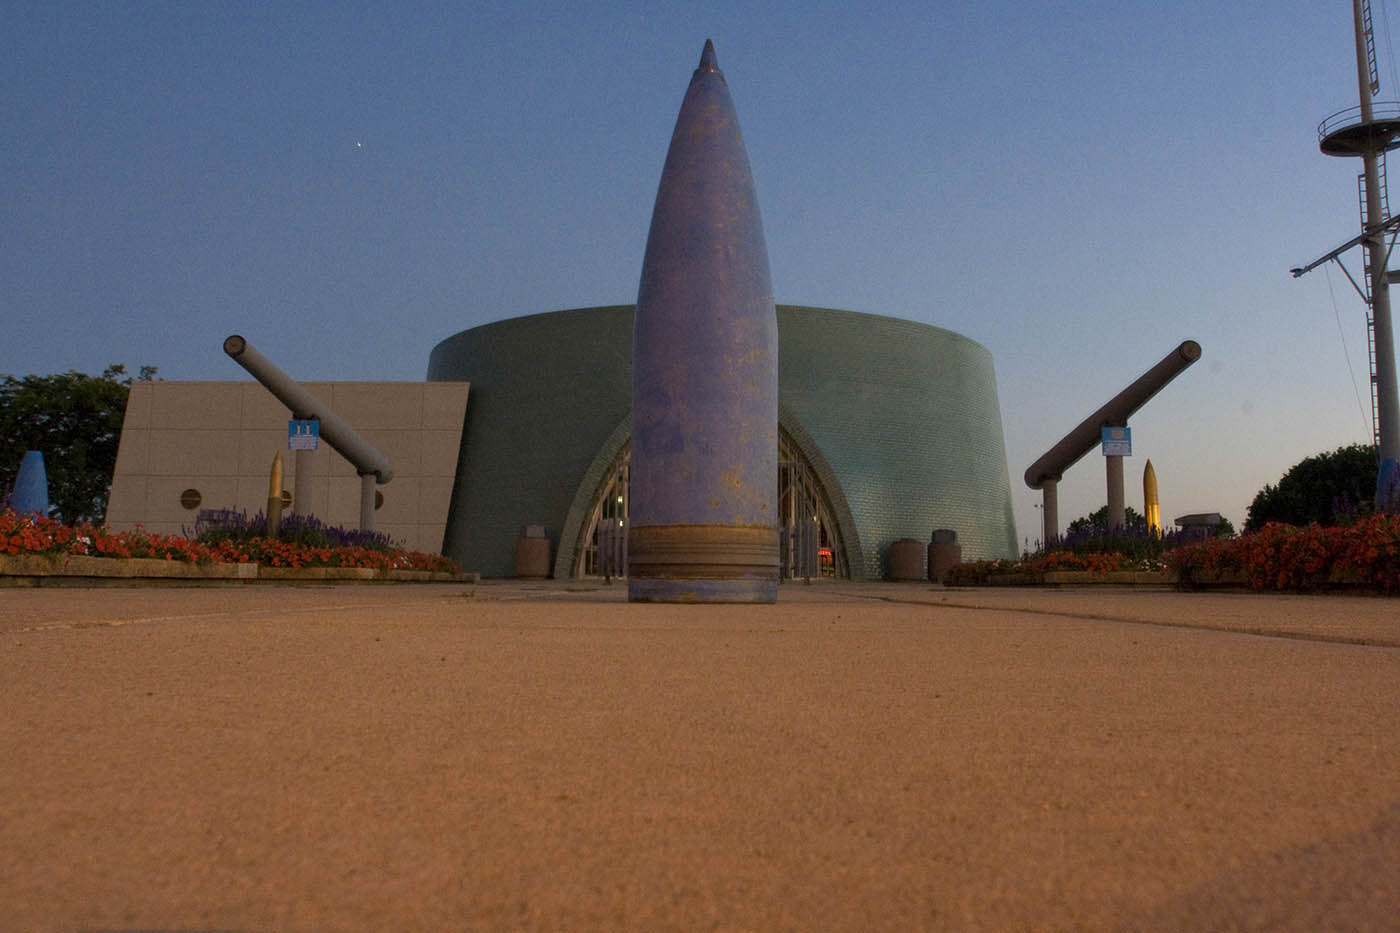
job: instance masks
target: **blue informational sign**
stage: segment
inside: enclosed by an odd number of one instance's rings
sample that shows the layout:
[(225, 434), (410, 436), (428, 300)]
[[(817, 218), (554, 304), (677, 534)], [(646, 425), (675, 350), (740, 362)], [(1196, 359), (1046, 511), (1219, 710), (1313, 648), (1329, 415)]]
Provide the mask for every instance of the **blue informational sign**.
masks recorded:
[(1131, 456), (1131, 433), (1130, 428), (1123, 426), (1105, 426), (1101, 430), (1102, 450), (1103, 456)]
[(288, 436), (288, 450), (318, 450), (319, 434), (319, 420), (315, 419), (301, 420), (293, 419), (289, 421)]

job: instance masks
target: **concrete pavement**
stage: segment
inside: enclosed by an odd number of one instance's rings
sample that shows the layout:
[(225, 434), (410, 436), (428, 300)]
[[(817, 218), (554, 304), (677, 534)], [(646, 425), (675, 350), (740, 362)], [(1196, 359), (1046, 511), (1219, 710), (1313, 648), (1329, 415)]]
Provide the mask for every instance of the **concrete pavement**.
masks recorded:
[(777, 606), (629, 606), (622, 585), (489, 584), (20, 590), (0, 591), (0, 927), (18, 930), (133, 929), (1395, 929), (1400, 902), (1400, 602), (1380, 598), (1183, 594), (1160, 590), (948, 590), (922, 585), (784, 585)]

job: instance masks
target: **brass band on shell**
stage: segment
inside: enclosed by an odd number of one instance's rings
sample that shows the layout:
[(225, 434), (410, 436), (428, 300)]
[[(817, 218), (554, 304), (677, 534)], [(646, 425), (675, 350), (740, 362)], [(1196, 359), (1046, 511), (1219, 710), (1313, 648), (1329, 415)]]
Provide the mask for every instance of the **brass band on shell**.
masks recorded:
[(747, 526), (687, 524), (659, 526), (633, 526), (629, 529), (628, 552), (628, 573), (630, 577), (656, 577), (678, 579), (722, 579), (740, 577), (777, 578), (779, 570), (779, 532), (772, 526)]

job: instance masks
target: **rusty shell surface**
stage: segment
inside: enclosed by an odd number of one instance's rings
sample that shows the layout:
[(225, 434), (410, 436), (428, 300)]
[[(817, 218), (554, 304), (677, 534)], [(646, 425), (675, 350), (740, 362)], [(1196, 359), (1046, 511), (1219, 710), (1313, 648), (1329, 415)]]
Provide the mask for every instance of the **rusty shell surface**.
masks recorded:
[(777, 495), (777, 319), (756, 192), (733, 102), (708, 40), (681, 106), (660, 181), (642, 269), (634, 331), (633, 414), (629, 548), (629, 598), (634, 600), (771, 602), (776, 599), (778, 568)]

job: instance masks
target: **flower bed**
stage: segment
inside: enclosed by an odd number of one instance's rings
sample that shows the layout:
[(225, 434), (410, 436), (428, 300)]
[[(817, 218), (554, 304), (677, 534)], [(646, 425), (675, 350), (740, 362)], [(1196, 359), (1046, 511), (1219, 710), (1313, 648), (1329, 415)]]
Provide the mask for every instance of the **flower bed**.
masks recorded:
[(1129, 557), (1112, 553), (1092, 553), (1082, 554), (1065, 551), (1052, 551), (1018, 560), (991, 560), (961, 563), (951, 568), (945, 580), (946, 585), (984, 585), (1003, 582), (1045, 583), (1050, 576), (1061, 582), (1070, 580), (1079, 581), (1087, 579), (1086, 575), (1106, 576), (1132, 573), (1135, 577), (1134, 582), (1156, 577), (1143, 578), (1135, 575), (1142, 574), (1157, 575), (1164, 567), (1160, 562)]
[(1215, 537), (1183, 545), (1165, 553), (1162, 562), (1131, 560), (1115, 554), (1076, 554), (1059, 550), (1019, 560), (977, 561), (953, 566), (945, 582), (950, 585), (984, 585), (1002, 582), (1053, 582), (1066, 579), (1064, 571), (1081, 571), (1103, 576), (1128, 571), (1151, 572), (1163, 570), (1183, 588), (1217, 584), (1245, 586), (1257, 590), (1305, 592), (1333, 588), (1364, 588), (1400, 594), (1400, 515), (1377, 514), (1347, 526), (1324, 527), (1317, 525), (1298, 527), (1278, 523), (1270, 524), (1253, 534), (1231, 538)]
[(1324, 527), (1319, 525), (1299, 527), (1278, 523), (1267, 524), (1256, 533), (1232, 539), (1209, 539), (1179, 548), (1167, 555), (1167, 562), (1183, 587), (1222, 582), (1238, 582), (1255, 590), (1304, 591), (1350, 586), (1373, 587), (1385, 593), (1400, 593), (1400, 515), (1376, 514), (1349, 526)]
[(458, 574), (456, 563), (443, 556), (403, 550), (389, 550), (359, 546), (317, 547), (262, 537), (204, 543), (138, 530), (115, 533), (88, 523), (70, 527), (51, 519), (20, 514), (8, 509), (0, 513), (0, 556), (25, 554), (125, 558), (146, 558), (202, 564), (255, 563), (265, 567), (290, 568), (359, 568), (384, 573), (392, 571), (411, 571)]

